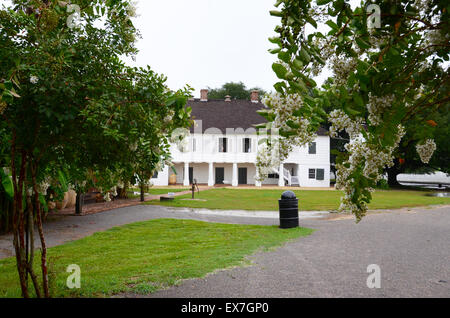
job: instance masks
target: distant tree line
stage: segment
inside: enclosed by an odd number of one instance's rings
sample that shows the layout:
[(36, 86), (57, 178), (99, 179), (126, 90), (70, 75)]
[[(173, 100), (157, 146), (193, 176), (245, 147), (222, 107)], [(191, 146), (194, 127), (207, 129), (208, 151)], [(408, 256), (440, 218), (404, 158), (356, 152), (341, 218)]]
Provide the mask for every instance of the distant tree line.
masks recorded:
[(219, 88), (209, 88), (208, 97), (210, 99), (225, 99), (226, 95), (231, 96), (231, 99), (250, 100), (250, 95), (253, 90), (258, 90), (261, 99), (267, 92), (261, 88), (257, 87), (247, 89), (246, 85), (242, 82), (228, 82), (223, 85)]

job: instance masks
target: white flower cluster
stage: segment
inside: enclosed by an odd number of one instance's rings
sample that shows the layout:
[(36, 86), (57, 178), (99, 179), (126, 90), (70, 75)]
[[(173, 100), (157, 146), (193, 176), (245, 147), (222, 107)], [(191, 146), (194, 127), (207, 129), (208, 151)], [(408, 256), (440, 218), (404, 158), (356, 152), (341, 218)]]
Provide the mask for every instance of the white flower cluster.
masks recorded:
[(371, 125), (373, 126), (377, 126), (381, 124), (382, 122), (382, 116), (383, 112), (391, 106), (394, 100), (394, 96), (392, 95), (381, 97), (373, 96), (370, 92), (368, 96), (369, 97), (369, 101), (367, 105), (367, 107), (369, 114), (368, 119)]
[[(385, 167), (392, 167), (394, 163), (393, 158), (393, 152), (398, 146), (406, 131), (401, 125), (399, 125), (393, 145), (389, 147), (383, 147), (369, 142), (360, 138), (356, 138), (344, 146), (349, 153), (349, 159), (341, 164), (336, 165), (337, 169), (336, 180), (336, 188), (344, 190), (344, 196), (341, 200), (341, 204), (339, 210), (349, 210), (356, 215), (358, 220), (367, 212), (367, 206), (365, 202), (359, 202), (358, 205), (351, 201), (354, 193), (355, 181), (351, 176), (357, 171), (362, 168), (362, 175), (375, 183), (382, 179), (382, 172)], [(367, 186), (359, 190), (367, 190), (371, 192), (375, 190)]]
[(274, 168), (279, 164), (279, 157), (274, 152), (274, 148), (270, 147), (266, 144), (263, 144), (258, 150), (256, 162), (257, 171), (257, 175), (256, 180), (262, 182), (272, 170)]
[(37, 192), (45, 196), (46, 194), (47, 196), (47, 191), (48, 189), (51, 185), (51, 181), (47, 178), (39, 184), (37, 186)]
[(436, 145), (433, 139), (429, 139), (424, 142), (426, 143), (418, 144), (416, 146), (416, 150), (419, 155), (422, 162), (426, 164), (428, 164), (432, 156), (436, 149)]
[[(285, 96), (279, 93), (274, 93), (276, 94), (267, 95), (262, 99), (262, 103), (268, 107), (275, 116), (275, 119), (272, 123), (272, 129), (279, 129), (296, 133), (289, 139), (290, 144), (300, 147), (312, 142), (315, 137), (314, 132), (311, 132), (310, 125), (310, 120), (293, 115), (293, 113), (301, 108), (304, 104), (302, 96), (298, 94), (292, 94)], [(292, 121), (294, 126), (299, 128), (293, 128), (287, 124)], [(287, 142), (281, 142), (280, 144), (286, 146)]]
[(175, 130), (172, 134), (170, 138), (170, 142), (175, 143), (177, 146), (180, 152), (184, 152), (188, 151), (189, 141), (190, 131), (184, 128), (180, 128)]
[(355, 59), (343, 58), (336, 57), (331, 60), (331, 67), (333, 71), (335, 77), (334, 78), (336, 85), (340, 86), (341, 85), (345, 85), (349, 76), (355, 69), (357, 65), (357, 60)]
[(419, 11), (426, 11), (424, 10), (428, 9), (430, 2), (429, 0), (415, 0), (414, 4), (412, 5)]
[(173, 110), (169, 110), (168, 114), (165, 116), (164, 121), (165, 124), (170, 124), (172, 120), (174, 115), (175, 115), (175, 112)]
[(450, 39), (450, 37), (448, 33), (445, 34), (445, 37), (442, 31), (438, 29), (434, 30), (432, 30), (426, 33), (424, 45), (428, 48), (428, 51), (433, 51), (437, 49), (441, 49), (442, 47), (447, 45)]
[[(272, 135), (268, 139), (267, 143), (258, 149), (257, 162), (256, 164), (257, 168), (258, 181), (263, 181), (274, 168), (278, 169), (280, 163), (286, 158), (292, 150), (293, 146), (301, 147), (314, 141), (315, 133), (311, 131), (309, 120), (293, 115), (293, 113), (303, 107), (303, 99), (299, 94), (295, 94), (284, 96), (278, 93), (270, 95), (266, 95), (262, 101), (276, 117), (272, 124), (271, 131)], [(287, 138), (280, 137), (275, 133), (280, 129), (284, 131), (296, 132), (291, 137)], [(286, 123), (293, 122), (294, 129)]]
[(30, 83), (35, 84), (37, 84), (39, 80), (40, 79), (36, 76), (31, 76), (30, 79)]
[(359, 117), (355, 120), (352, 120), (343, 110), (334, 110), (329, 114), (328, 118), (332, 125), (330, 128), (330, 137), (336, 137), (338, 132), (345, 130), (349, 135), (351, 139), (357, 138), (360, 134), (363, 128), (364, 123), (363, 119)]
[(136, 11), (137, 11), (136, 5), (137, 7), (137, 2), (135, 1), (130, 1), (126, 9), (127, 15), (130, 17), (136, 17), (137, 15)]

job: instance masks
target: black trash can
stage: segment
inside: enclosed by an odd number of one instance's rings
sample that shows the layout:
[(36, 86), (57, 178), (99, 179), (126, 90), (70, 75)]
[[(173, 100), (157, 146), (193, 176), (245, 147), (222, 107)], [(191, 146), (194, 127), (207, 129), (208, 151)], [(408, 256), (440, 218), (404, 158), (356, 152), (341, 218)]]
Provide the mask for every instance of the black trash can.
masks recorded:
[(291, 191), (287, 191), (282, 194), (280, 201), (279, 202), (280, 224), (280, 228), (285, 229), (299, 227), (298, 201), (295, 194)]

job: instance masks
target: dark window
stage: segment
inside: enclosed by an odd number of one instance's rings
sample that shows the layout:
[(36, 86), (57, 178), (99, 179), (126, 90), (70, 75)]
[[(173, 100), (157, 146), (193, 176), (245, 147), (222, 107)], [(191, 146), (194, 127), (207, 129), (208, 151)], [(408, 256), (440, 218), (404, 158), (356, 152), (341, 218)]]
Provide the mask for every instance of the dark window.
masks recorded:
[(316, 142), (313, 142), (309, 144), (309, 154), (316, 154)]
[(318, 180), (322, 180), (320, 181), (324, 180), (324, 176), (325, 170), (323, 169), (317, 169), (317, 174), (316, 179)]
[(309, 179), (316, 179), (316, 170), (314, 169), (309, 169)]
[(158, 172), (154, 172), (153, 176), (151, 177), (154, 178), (156, 178), (154, 179), (158, 178)]
[(221, 152), (226, 153), (227, 151), (227, 138), (220, 138), (219, 141), (219, 152)]
[(271, 179), (279, 179), (279, 175), (277, 174), (268, 174), (268, 178)]
[(249, 138), (244, 138), (243, 141), (243, 152), (245, 153), (249, 153), (251, 150), (251, 139)]

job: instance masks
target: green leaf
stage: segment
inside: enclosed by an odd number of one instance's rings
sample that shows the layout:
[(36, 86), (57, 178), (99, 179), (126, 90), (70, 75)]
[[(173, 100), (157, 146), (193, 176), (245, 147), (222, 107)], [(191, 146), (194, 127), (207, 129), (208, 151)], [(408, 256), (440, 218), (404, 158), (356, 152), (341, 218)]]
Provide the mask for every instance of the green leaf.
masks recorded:
[(288, 70), (282, 65), (278, 63), (273, 63), (272, 68), (275, 73), (279, 79), (285, 79), (288, 72)]
[(293, 63), (292, 63), (293, 65), (296, 69), (300, 70), (302, 69), (304, 65), (302, 61), (298, 59), (294, 59)]
[(278, 37), (270, 37), (269, 40), (271, 43), (277, 44), (281, 44), (281, 39)]
[(371, 47), (370, 44), (360, 38), (356, 38), (355, 40), (358, 46), (362, 49), (367, 49)]
[(58, 179), (61, 186), (61, 190), (64, 192), (67, 192), (68, 190), (68, 184), (67, 179), (65, 175), (62, 171), (58, 171)]
[(271, 10), (270, 13), (271, 16), (282, 17), (283, 17), (283, 13), (280, 11), (275, 10)]
[(282, 93), (284, 93), (284, 91), (287, 87), (285, 83), (283, 82), (276, 82), (278, 83), (274, 84), (274, 88), (275, 88), (277, 92)]
[(45, 212), (48, 212), (48, 206), (44, 196), (41, 194), (39, 194), (39, 200), (41, 204), (42, 207), (44, 208)]
[(10, 176), (4, 173), (3, 169), (0, 169), (0, 174), (3, 188), (7, 195), (11, 200), (14, 198), (14, 188), (13, 183)]
[(307, 16), (306, 15), (305, 20), (309, 23), (315, 28), (317, 28), (317, 23), (309, 16)]
[(290, 53), (286, 52), (281, 52), (278, 54), (278, 58), (282, 61), (286, 63), (290, 63), (291, 57)]
[(277, 53), (281, 52), (281, 48), (276, 48), (272, 49), (269, 49), (268, 52), (272, 54), (279, 54)]
[(302, 47), (302, 49), (300, 51), (300, 56), (301, 60), (305, 62), (306, 64), (310, 62), (311, 58), (310, 56), (304, 47)]
[(317, 5), (322, 6), (320, 5), (324, 5), (332, 1), (333, 0), (317, 0)]
[(337, 24), (331, 20), (329, 20), (325, 23), (332, 28), (332, 29), (337, 31), (339, 28)]

